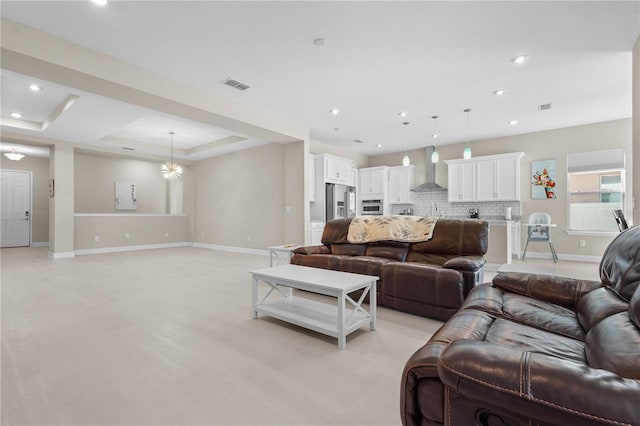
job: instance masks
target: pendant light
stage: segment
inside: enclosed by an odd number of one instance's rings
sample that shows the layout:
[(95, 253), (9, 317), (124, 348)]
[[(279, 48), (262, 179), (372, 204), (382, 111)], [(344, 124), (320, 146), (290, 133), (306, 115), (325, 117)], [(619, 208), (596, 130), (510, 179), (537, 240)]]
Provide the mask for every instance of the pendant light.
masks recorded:
[(471, 112), (471, 109), (465, 109), (464, 111), (466, 114), (466, 146), (464, 149), (463, 154), (463, 158), (465, 159), (469, 159), (473, 156), (472, 155), (471, 149), (469, 145), (469, 112)]
[(25, 157), (24, 155), (17, 152), (17, 148), (11, 148), (11, 152), (10, 152), (3, 154), (8, 158), (13, 161), (18, 161)]
[[(438, 163), (439, 161), (439, 154), (434, 144), (434, 150), (431, 156), (431, 162), (434, 163)], [(434, 125), (434, 133), (430, 136), (434, 139), (438, 137), (437, 130), (437, 122), (438, 116), (432, 116), (433, 121)]]
[(180, 178), (183, 172), (182, 167), (173, 161), (173, 137), (176, 132), (168, 132), (171, 136), (171, 154), (170, 161), (163, 164), (161, 168), (163, 177), (168, 180), (174, 180)]
[(408, 138), (408, 128), (409, 122), (405, 122), (401, 123), (405, 126), (405, 154), (402, 160), (402, 165), (406, 167), (410, 166), (410, 159), (407, 152)]

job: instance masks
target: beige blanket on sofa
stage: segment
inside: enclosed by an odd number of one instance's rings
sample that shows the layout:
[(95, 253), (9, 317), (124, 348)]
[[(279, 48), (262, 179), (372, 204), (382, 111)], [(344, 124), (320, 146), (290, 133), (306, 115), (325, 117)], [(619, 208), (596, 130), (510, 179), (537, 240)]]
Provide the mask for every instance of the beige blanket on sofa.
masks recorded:
[(406, 216), (400, 215), (370, 216), (357, 216), (353, 218), (350, 224), (347, 238), (350, 243), (365, 243), (379, 241), (389, 240), (405, 242), (417, 242), (431, 240), (433, 230), (437, 221), (437, 217)]

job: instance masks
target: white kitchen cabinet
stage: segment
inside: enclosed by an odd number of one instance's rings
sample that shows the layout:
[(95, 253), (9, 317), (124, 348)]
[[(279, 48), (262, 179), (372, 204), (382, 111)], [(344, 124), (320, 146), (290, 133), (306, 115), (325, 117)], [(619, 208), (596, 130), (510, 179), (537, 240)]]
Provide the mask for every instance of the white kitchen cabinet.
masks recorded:
[(358, 185), (358, 169), (351, 167), (349, 171), (348, 180), (347, 185), (355, 187), (359, 186)]
[(348, 185), (350, 178), (352, 161), (348, 159), (343, 158), (329, 154), (324, 154), (325, 176), (325, 182)]
[(446, 161), (448, 168), (448, 193), (450, 202), (473, 201), (520, 201), (520, 160), (524, 154), (521, 152), (477, 157), (468, 160), (460, 159)]
[(388, 199), (390, 204), (411, 204), (410, 191), (413, 185), (413, 179), (415, 166), (411, 165), (407, 167), (404, 166), (390, 167), (388, 172), (389, 174), (389, 186), (388, 191), (389, 195)]
[(384, 200), (387, 191), (388, 171), (389, 168), (385, 166), (377, 167), (359, 169), (358, 173), (359, 177), (359, 183), (358, 190), (360, 195), (360, 199), (379, 199)]
[(449, 202), (462, 202), (475, 201), (476, 199), (475, 174), (475, 162), (468, 160), (462, 162), (448, 163), (448, 198)]
[(521, 153), (515, 153), (520, 155), (494, 156), (492, 158), (480, 159), (476, 160), (476, 169), (477, 201), (515, 201), (520, 200), (520, 163)]

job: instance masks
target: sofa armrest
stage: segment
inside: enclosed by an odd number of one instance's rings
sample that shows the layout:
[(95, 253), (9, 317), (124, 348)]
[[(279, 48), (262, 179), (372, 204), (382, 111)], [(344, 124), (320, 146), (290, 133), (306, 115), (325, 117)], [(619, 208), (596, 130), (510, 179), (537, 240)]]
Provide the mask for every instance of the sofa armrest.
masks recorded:
[(582, 418), (584, 423), (640, 424), (640, 411), (638, 407), (640, 400), (640, 381), (621, 377), (610, 371), (592, 368), (587, 365), (542, 354), (525, 351), (518, 348), (471, 340), (460, 340), (450, 344), (443, 352), (438, 365), (439, 376), (445, 385), (474, 400), (494, 406), (507, 407), (511, 411), (538, 420), (555, 424), (576, 424), (576, 417)]
[(492, 283), (496, 287), (511, 292), (571, 308), (575, 308), (576, 303), (586, 294), (603, 286), (602, 282), (596, 281), (583, 280), (547, 275), (512, 272), (502, 272), (494, 277)]
[(474, 256), (470, 255), (468, 256), (460, 256), (452, 258), (446, 261), (442, 266), (442, 267), (450, 269), (454, 269), (462, 271), (476, 271), (480, 269), (485, 265), (486, 261), (483, 256)]
[(331, 252), (329, 248), (327, 246), (323, 245), (318, 245), (316, 246), (307, 246), (296, 248), (294, 251), (295, 254), (302, 254), (306, 255), (319, 254), (330, 254)]

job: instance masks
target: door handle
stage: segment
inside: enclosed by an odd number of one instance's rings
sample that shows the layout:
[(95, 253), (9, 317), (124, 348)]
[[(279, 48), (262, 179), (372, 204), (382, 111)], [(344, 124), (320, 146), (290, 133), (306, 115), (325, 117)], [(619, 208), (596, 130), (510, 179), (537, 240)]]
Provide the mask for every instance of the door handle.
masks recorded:
[(29, 211), (25, 211), (25, 219), (23, 220), (28, 221), (30, 219), (30, 215)]

